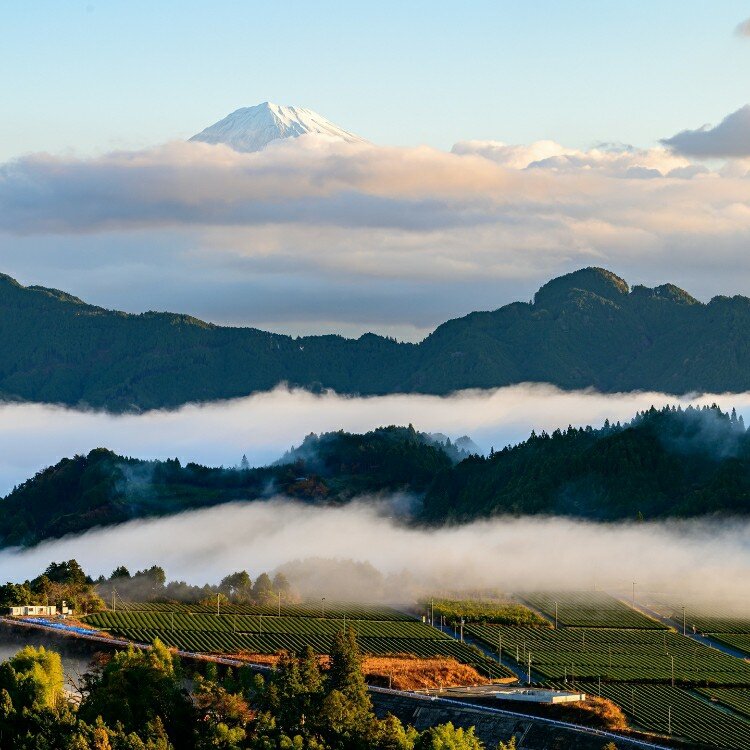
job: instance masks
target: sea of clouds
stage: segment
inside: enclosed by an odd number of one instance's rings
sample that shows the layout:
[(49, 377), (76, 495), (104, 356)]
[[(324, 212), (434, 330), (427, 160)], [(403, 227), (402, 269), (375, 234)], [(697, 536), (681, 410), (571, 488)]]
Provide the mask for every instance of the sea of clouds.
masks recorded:
[(559, 589), (602, 589), (623, 595), (632, 593), (634, 582), (639, 599), (648, 594), (695, 607), (726, 602), (736, 609), (750, 597), (750, 521), (697, 521), (603, 525), (561, 518), (499, 518), (458, 526), (429, 529), (407, 525), (392, 515), (388, 501), (365, 499), (343, 507), (316, 507), (280, 498), (189, 512), (174, 517), (140, 521), (43, 544), (27, 551), (0, 551), (0, 580), (17, 580), (37, 575), (53, 560), (76, 558), (91, 575), (108, 574), (120, 564), (134, 571), (158, 563), (165, 568), (169, 577), (199, 584), (218, 581), (230, 571), (246, 569), (255, 577), (262, 571), (285, 570), (297, 589), (307, 596), (349, 600), (383, 600), (405, 603), (426, 592), (487, 591), (510, 592)]

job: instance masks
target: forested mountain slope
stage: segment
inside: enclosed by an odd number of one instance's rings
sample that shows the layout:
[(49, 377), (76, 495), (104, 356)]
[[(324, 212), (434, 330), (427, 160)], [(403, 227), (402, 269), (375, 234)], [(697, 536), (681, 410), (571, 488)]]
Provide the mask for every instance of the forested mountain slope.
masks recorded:
[(712, 515), (745, 515), (750, 513), (750, 437), (740, 416), (723, 414), (717, 407), (681, 410), (668, 407), (644, 412), (625, 425), (607, 423), (602, 429), (572, 428), (532, 436), (522, 444), (507, 447), (486, 457), (474, 456), (441, 473), (433, 482), (424, 503), (423, 517), (431, 522), (464, 521), (501, 514), (522, 515), (544, 514), (600, 520), (633, 520)]
[(361, 435), (339, 432), (310, 436), (281, 462), (265, 468), (214, 468), (171, 461), (146, 461), (118, 456), (102, 448), (61, 462), (37, 474), (0, 501), (0, 546), (35, 544), (43, 540), (138, 518), (168, 515), (191, 509), (282, 495), (313, 504), (340, 504), (357, 497), (405, 492), (423, 501), (411, 518), (412, 523), (437, 525), (499, 515), (554, 515), (602, 521), (677, 518), (703, 516), (745, 516), (750, 514), (750, 437), (741, 419), (713, 408), (678, 410), (668, 408), (643, 412), (628, 423), (533, 434), (527, 441), (483, 457), (462, 453), (408, 427), (386, 427)]
[(116, 411), (177, 406), (187, 402), (229, 398), (269, 389), (282, 382), (311, 389), (330, 388), (342, 393), (377, 394), (408, 392), (442, 394), (469, 387), (489, 388), (527, 381), (552, 383), (567, 389), (593, 387), (603, 391), (645, 389), (679, 393), (691, 391), (741, 391), (750, 389), (750, 298), (718, 296), (705, 305), (673, 285), (629, 288), (626, 282), (604, 269), (589, 268), (555, 279), (541, 288), (532, 303), (516, 302), (492, 312), (477, 312), (441, 325), (420, 344), (401, 343), (369, 333), (355, 340), (332, 335), (297, 338), (252, 329), (215, 326), (185, 315), (165, 313), (125, 314), (91, 306), (61, 291), (22, 286), (9, 277), (0, 275), (0, 394), (2, 398), (94, 406)]
[(340, 503), (359, 495), (405, 491), (421, 496), (436, 476), (465, 454), (452, 447), (436, 444), (432, 438), (409, 427), (387, 427), (361, 435), (339, 432), (308, 436), (300, 447), (279, 464), (260, 468), (213, 468), (190, 463), (184, 466), (177, 460), (147, 461), (119, 456), (105, 449), (95, 449), (87, 455), (64, 459), (25, 482), (0, 501), (0, 546), (26, 545), (99, 526), (113, 525), (137, 518), (160, 516), (226, 503), (260, 499), (281, 495), (313, 503)]

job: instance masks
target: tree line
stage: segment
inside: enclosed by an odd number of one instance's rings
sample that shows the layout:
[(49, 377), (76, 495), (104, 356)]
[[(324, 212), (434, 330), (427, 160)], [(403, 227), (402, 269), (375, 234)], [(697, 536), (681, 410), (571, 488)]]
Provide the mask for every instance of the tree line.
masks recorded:
[(279, 601), (288, 604), (299, 601), (299, 597), (284, 574), (279, 572), (272, 576), (264, 571), (253, 581), (247, 571), (238, 571), (227, 575), (217, 584), (192, 585), (182, 581), (169, 581), (163, 568), (156, 565), (131, 573), (124, 565), (117, 566), (108, 577), (90, 578), (75, 559), (61, 562), (53, 562), (36, 578), (22, 582), (8, 582), (0, 587), (0, 609), (29, 604), (41, 604), (60, 605), (64, 600), (72, 605), (76, 613), (85, 614), (103, 610), (114, 597), (115, 601), (154, 602), (180, 602), (192, 604), (216, 604), (218, 596), (219, 602), (239, 604), (273, 604)]
[[(83, 677), (78, 700), (65, 693), (60, 656), (53, 651), (28, 647), (0, 665), (0, 747), (26, 750), (272, 750), (483, 750), (473, 728), (458, 728), (449, 723), (418, 731), (391, 715), (377, 718), (361, 670), (361, 657), (353, 629), (337, 633), (328, 662), (323, 666), (311, 649), (282, 655), (277, 666), (266, 679), (247, 668), (219, 670), (214, 663), (193, 671), (157, 640), (149, 650), (131, 649), (100, 657), (94, 668)], [(497, 750), (513, 750), (515, 738), (499, 744)]]

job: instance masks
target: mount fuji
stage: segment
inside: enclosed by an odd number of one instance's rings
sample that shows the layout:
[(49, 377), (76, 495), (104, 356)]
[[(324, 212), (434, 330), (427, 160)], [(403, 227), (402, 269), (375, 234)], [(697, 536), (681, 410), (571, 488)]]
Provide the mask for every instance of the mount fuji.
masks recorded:
[(239, 109), (189, 139), (212, 144), (225, 144), (238, 151), (247, 152), (261, 151), (268, 143), (279, 139), (292, 138), (307, 134), (316, 134), (339, 138), (347, 142), (366, 143), (365, 139), (343, 129), (311, 110), (292, 106), (282, 106), (268, 101), (258, 105)]

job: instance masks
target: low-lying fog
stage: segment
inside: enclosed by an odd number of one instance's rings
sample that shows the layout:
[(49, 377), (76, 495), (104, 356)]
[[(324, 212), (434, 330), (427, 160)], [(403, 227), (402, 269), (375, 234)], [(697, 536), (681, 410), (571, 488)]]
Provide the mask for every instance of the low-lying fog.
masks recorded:
[[(215, 582), (232, 570), (248, 569), (252, 575), (286, 565), (291, 578), (307, 594), (332, 597), (400, 599), (425, 589), (498, 588), (512, 591), (542, 587), (632, 589), (670, 592), (693, 599), (727, 591), (733, 600), (750, 600), (750, 521), (599, 525), (560, 519), (497, 519), (461, 527), (428, 531), (406, 526), (397, 517), (406, 497), (377, 503), (361, 501), (344, 508), (317, 508), (280, 500), (191, 512), (173, 518), (131, 523), (118, 528), (51, 543), (24, 552), (0, 551), (0, 582), (36, 576), (50, 561), (76, 557), (92, 575), (107, 574), (119, 563), (134, 569), (161, 564), (170, 578), (198, 583)], [(750, 393), (677, 398), (657, 393), (600, 394), (592, 391), (565, 392), (546, 385), (522, 385), (486, 391), (467, 391), (446, 397), (405, 395), (363, 398), (311, 393), (283, 388), (237, 400), (134, 415), (115, 415), (40, 405), (8, 404), (0, 406), (0, 493), (58, 459), (104, 445), (121, 454), (147, 458), (177, 457), (212, 465), (237, 465), (244, 453), (257, 466), (274, 460), (308, 433), (332, 430), (366, 431), (381, 425), (412, 423), (418, 430), (447, 433), (452, 439), (467, 433), (484, 451), (526, 438), (530, 431), (629, 419), (637, 411), (653, 405), (717, 403), (750, 419)], [(358, 561), (359, 565), (333, 565), (331, 559)]]
[(86, 452), (97, 447), (107, 447), (121, 454), (144, 458), (177, 458), (212, 465), (238, 465), (244, 453), (253, 465), (261, 465), (277, 459), (292, 445), (298, 445), (306, 434), (342, 429), (359, 432), (385, 425), (412, 423), (420, 431), (445, 433), (453, 439), (467, 433), (485, 451), (525, 439), (532, 429), (549, 431), (569, 424), (598, 426), (607, 418), (613, 421), (630, 419), (637, 410), (669, 403), (698, 404), (716, 402), (726, 410), (736, 407), (750, 425), (750, 393), (677, 398), (658, 393), (630, 393), (605, 395), (591, 391), (565, 392), (547, 385), (521, 385), (497, 389), (464, 391), (450, 396), (401, 395), (361, 398), (332, 394), (314, 395), (304, 391), (281, 388), (237, 400), (186, 406), (174, 411), (154, 411), (136, 415), (115, 415), (34, 404), (0, 404), (0, 494), (4, 494), (16, 484), (63, 457)]
[(280, 499), (190, 512), (172, 518), (132, 522), (110, 530), (93, 531), (78, 537), (48, 543), (24, 552), (0, 552), (0, 581), (34, 576), (52, 560), (76, 558), (91, 575), (108, 574), (120, 563), (132, 570), (160, 563), (170, 578), (185, 579), (192, 583), (216, 582), (230, 571), (246, 569), (253, 575), (282, 566), (298, 589), (306, 595), (333, 598), (405, 601), (421, 592), (467, 588), (512, 591), (552, 588), (599, 588), (629, 593), (635, 581), (637, 597), (648, 591), (680, 596), (693, 605), (700, 599), (714, 600), (725, 593), (731, 602), (749, 601), (750, 589), (750, 522), (684, 522), (599, 525), (557, 518), (495, 519), (452, 528), (422, 529), (402, 525), (389, 502), (362, 501), (343, 507), (315, 507)]

